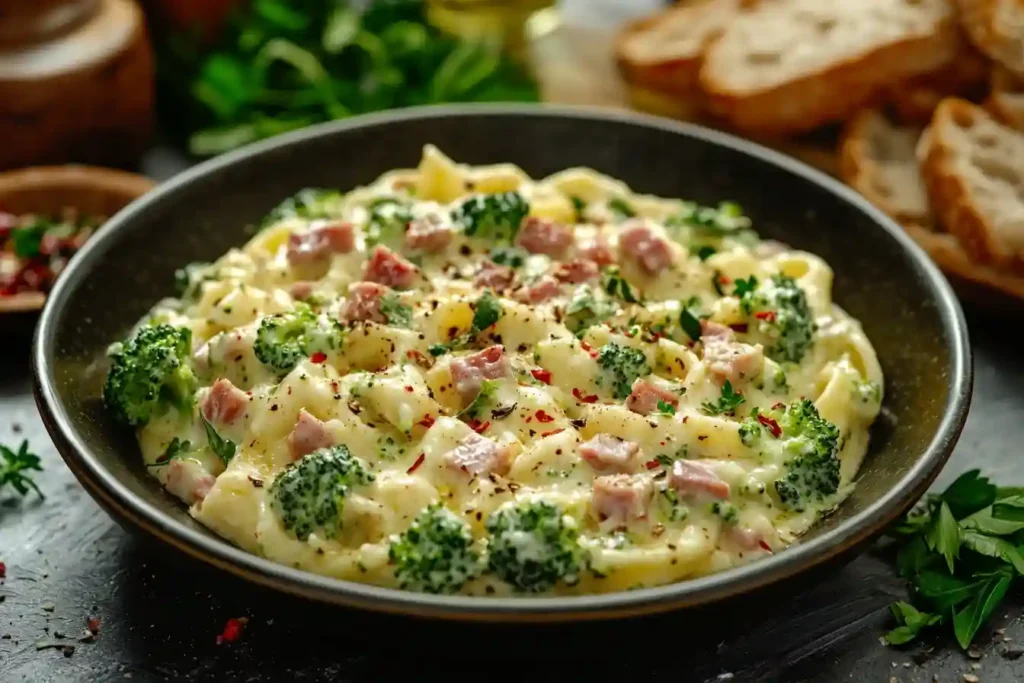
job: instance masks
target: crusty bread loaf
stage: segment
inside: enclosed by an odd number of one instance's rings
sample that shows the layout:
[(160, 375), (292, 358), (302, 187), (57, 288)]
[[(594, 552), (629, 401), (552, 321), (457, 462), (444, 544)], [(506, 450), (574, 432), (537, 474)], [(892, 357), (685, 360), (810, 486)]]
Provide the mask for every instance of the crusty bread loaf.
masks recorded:
[(928, 254), (937, 265), (948, 275), (967, 283), (981, 286), (981, 296), (971, 297), (979, 303), (985, 303), (988, 298), (986, 290), (994, 290), (1019, 299), (1024, 299), (1024, 275), (998, 270), (993, 267), (973, 262), (955, 237), (947, 233), (939, 233), (914, 225), (906, 225), (906, 231)]
[(899, 126), (888, 119), (879, 109), (865, 109), (851, 119), (844, 130), (840, 143), (839, 158), (841, 178), (870, 201), (901, 224), (930, 227), (932, 223), (926, 189), (920, 175), (915, 151), (922, 131), (917, 127)]
[(935, 215), (946, 230), (956, 236), (973, 259), (996, 267), (1024, 272), (1024, 135), (999, 123), (982, 108), (960, 99), (950, 98), (940, 104), (918, 151), (922, 174)]
[(1001, 67), (997, 67), (992, 71), (991, 82), (991, 92), (986, 105), (1002, 122), (1024, 132), (1024, 77), (1019, 76)]
[(977, 48), (1007, 69), (1020, 74), (1024, 74), (1024, 0), (956, 0), (959, 7), (961, 21), (967, 33)]
[(698, 93), (698, 76), (705, 51), (750, 0), (693, 0), (672, 7), (664, 11), (628, 24), (618, 35), (615, 46), (616, 61), (623, 76), (631, 85), (684, 97)]
[(908, 124), (927, 125), (939, 103), (947, 97), (960, 97), (974, 101), (981, 101), (988, 92), (992, 67), (991, 61), (964, 38), (960, 43), (958, 53), (953, 62), (936, 71), (919, 76), (889, 87), (886, 94), (886, 101), (899, 121)]
[(885, 87), (940, 68), (954, 59), (958, 48), (958, 32), (951, 0), (858, 0), (854, 1), (774, 0), (740, 15), (707, 50), (699, 78), (713, 109), (741, 131), (748, 133), (785, 134), (809, 130), (822, 124), (842, 120), (879, 95)]

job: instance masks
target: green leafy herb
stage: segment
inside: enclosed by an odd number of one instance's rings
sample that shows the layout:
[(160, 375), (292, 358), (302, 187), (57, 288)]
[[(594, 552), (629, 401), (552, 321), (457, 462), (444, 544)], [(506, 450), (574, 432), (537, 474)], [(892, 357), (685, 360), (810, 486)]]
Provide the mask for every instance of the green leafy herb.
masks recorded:
[(611, 198), (607, 204), (608, 208), (615, 216), (619, 221), (635, 217), (637, 214), (634, 208), (622, 198)]
[(465, 417), (469, 419), (476, 419), (487, 410), (488, 410), (497, 391), (500, 385), (500, 380), (494, 380), (484, 379), (481, 383), (480, 391), (471, 403), (459, 413), (459, 417)]
[(745, 398), (739, 393), (735, 391), (730, 381), (726, 380), (721, 390), (721, 394), (718, 400), (714, 402), (707, 401), (702, 404), (701, 411), (707, 415), (716, 415), (729, 414), (733, 413), (738, 406), (745, 402)]
[(191, 451), (193, 446), (189, 440), (181, 440), (177, 437), (174, 437), (163, 454), (152, 463), (149, 464), (148, 467), (154, 467), (167, 465), (171, 461)]
[(14, 228), (9, 235), (15, 255), (20, 258), (34, 258), (40, 255), (41, 242), (47, 231), (57, 226), (56, 224), (46, 218), (36, 218), (31, 224)]
[(42, 471), (41, 460), (39, 456), (30, 452), (28, 448), (28, 441), (24, 440), (16, 452), (6, 446), (0, 445), (0, 491), (9, 484), (19, 496), (26, 496), (30, 490), (35, 492), (41, 499), (45, 497), (31, 477), (26, 473), (32, 471)]
[(697, 257), (702, 261), (705, 261), (712, 256), (718, 252), (714, 247), (704, 245), (698, 248), (696, 252)]
[(382, 297), (380, 301), (380, 310), (389, 325), (396, 327), (407, 328), (411, 327), (412, 317), (412, 307), (402, 303), (396, 293), (390, 292)]
[(237, 447), (235, 443), (220, 436), (212, 425), (203, 416), (203, 422), (209, 445), (214, 454), (218, 456), (226, 466), (235, 455)]
[(746, 294), (751, 293), (756, 289), (758, 282), (757, 278), (752, 275), (746, 279), (739, 279), (735, 280), (735, 287), (733, 293), (734, 296), (741, 298)]
[(926, 537), (926, 541), (930, 550), (936, 551), (943, 556), (951, 573), (954, 568), (954, 563), (959, 553), (960, 540), (959, 527), (947, 504), (943, 502)]
[(575, 223), (581, 223), (584, 221), (584, 213), (588, 204), (583, 199), (574, 195), (570, 197), (570, 199), (573, 205), (575, 213)]
[(496, 324), (503, 315), (504, 311), (499, 301), (492, 293), (488, 291), (476, 302), (472, 324), (472, 328), (474, 332), (480, 332)]
[(339, 216), (341, 209), (340, 205), (343, 196), (339, 191), (317, 188), (305, 188), (284, 200), (270, 211), (261, 221), (260, 227), (265, 228), (283, 220), (289, 218), (319, 219)]
[(500, 247), (492, 250), (490, 256), (491, 259), (495, 264), (507, 266), (515, 269), (523, 266), (529, 254), (524, 250), (518, 247)]
[(413, 218), (410, 207), (406, 202), (394, 197), (382, 197), (372, 202), (368, 207), (369, 215), (366, 228), (366, 240), (369, 247), (382, 244), (395, 249), (399, 248), (403, 243), (406, 227)]
[(474, 237), (501, 245), (513, 243), (523, 221), (529, 213), (529, 203), (517, 191), (476, 196), (464, 201), (452, 212), (452, 217), (455, 222), (462, 225), (467, 236)]
[(437, 357), (444, 355), (450, 351), (449, 345), (445, 344), (433, 344), (428, 347), (428, 351), (432, 356)]
[(899, 645), (907, 643), (916, 638), (922, 629), (942, 621), (942, 616), (937, 614), (922, 613), (909, 603), (903, 602), (896, 602), (891, 605), (890, 609), (894, 617), (900, 625), (885, 636), (886, 642), (893, 645)]
[(664, 415), (671, 416), (675, 415), (676, 411), (675, 407), (670, 403), (659, 399), (657, 405), (657, 409), (660, 414)]
[(616, 297), (628, 303), (639, 303), (639, 299), (634, 295), (631, 286), (621, 274), (617, 266), (611, 266), (605, 269), (602, 279), (602, 285), (605, 292), (612, 297)]
[(684, 308), (680, 313), (679, 320), (680, 325), (689, 338), (695, 342), (700, 340), (701, 336), (701, 328), (700, 321), (688, 308)]

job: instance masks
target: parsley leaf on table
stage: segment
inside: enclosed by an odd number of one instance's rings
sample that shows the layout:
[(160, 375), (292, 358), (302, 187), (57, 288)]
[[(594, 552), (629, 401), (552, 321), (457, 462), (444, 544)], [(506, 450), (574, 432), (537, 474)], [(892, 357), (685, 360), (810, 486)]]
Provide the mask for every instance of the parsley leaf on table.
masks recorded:
[(1024, 492), (1018, 487), (998, 488), (975, 469), (962, 475), (940, 494), (928, 496), (888, 532), (902, 541), (896, 560), (899, 574), (911, 582), (914, 603), (898, 602), (891, 607), (898, 626), (886, 635), (885, 641), (894, 646), (911, 642), (926, 628), (943, 623), (951, 623), (957, 641), (964, 650), (970, 646), (982, 626), (997, 608), (1015, 581), (1024, 575)]
[(28, 441), (24, 440), (17, 451), (13, 450), (0, 444), (0, 492), (8, 484), (21, 496), (26, 496), (30, 490), (35, 492), (41, 499), (45, 497), (30, 476), (25, 473), (31, 471), (42, 471), (41, 461), (39, 456), (32, 453), (28, 450)]

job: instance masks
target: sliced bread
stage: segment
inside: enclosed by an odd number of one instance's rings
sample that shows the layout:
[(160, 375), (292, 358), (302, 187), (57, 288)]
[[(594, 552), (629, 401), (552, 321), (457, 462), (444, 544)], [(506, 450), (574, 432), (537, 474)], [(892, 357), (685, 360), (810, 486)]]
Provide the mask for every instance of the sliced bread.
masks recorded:
[(992, 71), (990, 95), (986, 105), (1000, 120), (1014, 128), (1024, 131), (1024, 77), (1019, 76), (1001, 67), (997, 67)]
[(988, 58), (973, 47), (966, 39), (962, 39), (958, 53), (953, 62), (938, 70), (889, 87), (886, 94), (886, 99), (897, 119), (903, 123), (925, 125), (930, 121), (935, 110), (940, 102), (947, 97), (961, 97), (965, 99), (981, 101), (988, 92), (992, 64)]
[(949, 98), (941, 103), (918, 149), (921, 170), (936, 217), (946, 230), (956, 236), (973, 260), (1024, 273), (1024, 134), (1000, 124), (985, 110), (964, 100)]
[(1024, 299), (1024, 275), (998, 270), (993, 267), (973, 262), (954, 236), (946, 233), (937, 233), (919, 226), (907, 225), (905, 230), (946, 274), (965, 282), (972, 283), (979, 286), (978, 296), (971, 297), (976, 303), (983, 304), (990, 303), (990, 291), (995, 290), (1019, 299)]
[(1019, 74), (1024, 74), (1024, 0), (956, 0), (959, 7), (961, 22), (975, 46), (1004, 67)]
[(854, 1), (774, 0), (740, 15), (707, 50), (699, 78), (713, 109), (744, 133), (785, 134), (809, 130), (826, 123), (842, 120), (878, 96), (885, 87), (940, 68), (955, 59), (959, 39), (952, 0), (858, 0)]
[(932, 223), (926, 189), (920, 175), (915, 151), (922, 131), (919, 127), (897, 125), (877, 109), (865, 109), (850, 119), (842, 134), (839, 152), (840, 175), (842, 179), (863, 195), (871, 202), (901, 224), (930, 227)]
[(705, 51), (750, 0), (693, 0), (672, 7), (664, 11), (629, 24), (619, 33), (615, 45), (616, 61), (620, 71), (628, 83), (643, 88), (683, 96), (697, 92), (698, 77)]

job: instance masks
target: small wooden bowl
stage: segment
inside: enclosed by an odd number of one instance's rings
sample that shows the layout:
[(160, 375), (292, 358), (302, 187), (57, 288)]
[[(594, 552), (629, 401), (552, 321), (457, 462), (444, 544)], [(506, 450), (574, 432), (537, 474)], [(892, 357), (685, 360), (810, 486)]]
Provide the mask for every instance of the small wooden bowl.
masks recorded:
[[(73, 207), (84, 213), (110, 217), (138, 197), (151, 190), (155, 183), (146, 177), (126, 172), (96, 167), (70, 165), (29, 168), (0, 174), (0, 211), (21, 215), (26, 213), (57, 214), (66, 207)], [(33, 312), (40, 310), (45, 300), (45, 294), (32, 292), (13, 296), (0, 296), (0, 313)]]

